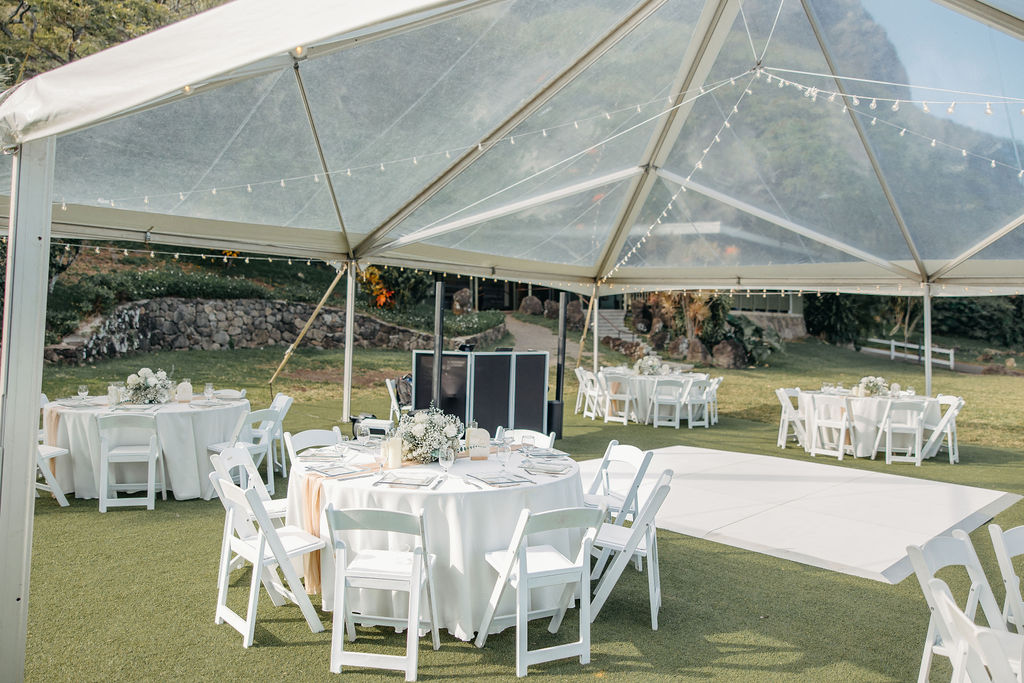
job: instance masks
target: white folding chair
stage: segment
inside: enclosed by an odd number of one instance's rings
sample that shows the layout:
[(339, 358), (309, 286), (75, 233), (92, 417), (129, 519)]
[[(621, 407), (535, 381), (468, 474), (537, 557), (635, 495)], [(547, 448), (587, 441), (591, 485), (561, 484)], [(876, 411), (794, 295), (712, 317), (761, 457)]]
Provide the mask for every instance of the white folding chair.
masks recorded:
[[(885, 443), (885, 460), (887, 465), (895, 462), (913, 462), (917, 466), (921, 466), (923, 453), (923, 419), (925, 404), (919, 400), (898, 400), (890, 399), (887, 404), (880, 427), (880, 435), (884, 433)], [(908, 437), (911, 441), (911, 445), (907, 447), (905, 455), (896, 455), (894, 444), (894, 435)], [(876, 438), (876, 450), (878, 442)]]
[(513, 443), (517, 444), (521, 444), (524, 436), (529, 436), (533, 437), (535, 446), (539, 448), (553, 448), (555, 439), (555, 432), (553, 431), (547, 434), (534, 430), (526, 429), (505, 429), (499, 426), (495, 435), (495, 440), (501, 440), (506, 436), (511, 438)]
[(61, 508), (69, 505), (65, 493), (50, 468), (50, 460), (61, 456), (68, 455), (69, 450), (62, 448), (40, 444), (37, 447), (37, 468), (39, 476), (43, 476), (43, 482), (38, 481), (38, 475), (35, 485), (36, 490), (50, 492), (57, 500)]
[(951, 536), (940, 536), (933, 538), (922, 546), (911, 545), (907, 547), (908, 555), (931, 613), (928, 629), (924, 645), (918, 679), (919, 683), (927, 683), (933, 657), (939, 655), (955, 660), (954, 639), (945, 626), (945, 622), (936, 615), (936, 609), (929, 584), (939, 570), (947, 567), (958, 566), (965, 568), (971, 582), (964, 609), (965, 614), (973, 621), (979, 604), (990, 626), (1005, 628), (1000, 611), (978, 557), (968, 535), (963, 530), (954, 529)]
[[(110, 507), (145, 505), (148, 510), (153, 510), (158, 473), (163, 500), (167, 499), (166, 479), (155, 417), (151, 415), (114, 414), (96, 417), (100, 440), (100, 460), (99, 509), (102, 514)], [(147, 464), (147, 478), (145, 482), (117, 482), (113, 472), (115, 466), (130, 463)], [(136, 497), (118, 498), (117, 491), (137, 491), (143, 488), (147, 491), (144, 498)]]
[(602, 507), (615, 516), (615, 524), (621, 525), (629, 518), (636, 518), (639, 506), (638, 497), (639, 488), (653, 456), (653, 451), (642, 452), (639, 448), (612, 440), (607, 447), (598, 470), (584, 495), (584, 503), (589, 507)]
[(574, 410), (574, 414), (579, 414), (584, 404), (585, 391), (584, 388), (585, 380), (582, 368), (577, 367), (574, 372), (578, 383), (578, 389), (576, 397), (576, 401)]
[(599, 417), (603, 417), (604, 396), (603, 387), (598, 380), (596, 375), (591, 371), (580, 369), (583, 379), (580, 389), (584, 396), (583, 417), (589, 417), (593, 420)]
[[(206, 447), (212, 453), (219, 453), (227, 448), (240, 445), (248, 450), (256, 466), (266, 461), (266, 480), (265, 484), (271, 495), (275, 493), (273, 466), (273, 461), (271, 453), (271, 438), (280, 423), (280, 414), (275, 409), (265, 409), (242, 414), (239, 419), (233, 431), (233, 437), (228, 441), (211, 444)], [(242, 486), (247, 485), (243, 479)]]
[[(594, 621), (630, 560), (642, 562), (641, 558), (647, 558), (647, 569), (652, 630), (658, 630), (658, 615), (661, 604), (661, 589), (655, 518), (669, 491), (673, 470), (665, 470), (659, 477), (651, 494), (631, 527), (604, 523), (599, 529), (593, 545), (594, 551), (602, 551), (601, 559), (591, 574), (591, 579), (601, 578), (594, 591), (591, 607), (591, 619)], [(603, 551), (610, 551), (612, 561), (602, 573), (604, 556)]]
[[(431, 566), (436, 558), (429, 551), (422, 515), (379, 509), (353, 509), (339, 510), (328, 505), (325, 514), (335, 554), (335, 601), (331, 645), (330, 672), (341, 673), (343, 665), (404, 671), (406, 681), (415, 681), (417, 676), (420, 628), (429, 628), (434, 651), (440, 648), (437, 613)], [(406, 652), (404, 656), (349, 651), (343, 650), (346, 630), (350, 641), (356, 640), (355, 624), (380, 625), (406, 629)], [(406, 618), (352, 613), (346, 601), (347, 589), (370, 589), (408, 592), (408, 614)], [(371, 531), (402, 535), (413, 540), (412, 550), (367, 549), (351, 552), (341, 534), (353, 531)], [(421, 598), (425, 592), (429, 620), (421, 619)]]
[[(567, 508), (535, 514), (523, 509), (508, 549), (487, 552), (484, 559), (499, 573), (474, 643), (479, 647), (484, 647), (498, 605), (507, 586), (511, 586), (516, 592), (516, 674), (521, 677), (527, 675), (528, 665), (578, 656), (582, 665), (590, 662), (590, 638), (589, 559), (593, 540), (605, 514), (605, 509)], [(548, 632), (557, 633), (567, 608), (575, 592), (580, 598), (579, 641), (530, 651), (527, 646), (527, 627), (530, 616), (530, 589), (555, 585), (564, 586), (557, 610), (548, 626)], [(582, 532), (582, 541), (576, 557), (571, 560), (550, 544), (528, 545), (527, 538), (532, 535), (559, 530), (578, 530)], [(535, 617), (548, 614), (540, 611)]]
[(940, 406), (945, 406), (945, 409), (937, 422), (932, 423), (926, 422), (924, 427), (932, 433), (923, 448), (923, 458), (927, 459), (934, 456), (945, 441), (950, 464), (959, 463), (959, 457), (956, 418), (965, 404), (964, 398), (941, 394), (936, 397)]
[(790, 437), (790, 431), (792, 428), (792, 436), (801, 445), (806, 443), (805, 421), (799, 410), (799, 402), (800, 388), (778, 388), (775, 392), (782, 408), (777, 442), (777, 446), (784, 449)]
[(390, 401), (390, 408), (389, 419), (393, 422), (397, 424), (403, 414), (408, 413), (411, 409), (411, 405), (400, 405), (398, 398), (396, 384), (394, 379), (386, 378), (385, 382)]
[(711, 380), (694, 379), (691, 385), (690, 391), (686, 399), (688, 429), (697, 426), (702, 426), (709, 428), (711, 421), (711, 400), (710, 396), (711, 386)]
[(303, 451), (310, 448), (317, 448), (331, 446), (341, 443), (341, 432), (337, 425), (330, 429), (312, 429), (292, 434), (288, 432), (284, 433), (284, 439), (285, 450), (290, 465), (294, 464), (296, 456)]
[(837, 457), (841, 461), (846, 453), (855, 454), (854, 435), (850, 404), (847, 397), (830, 395), (815, 395), (811, 423), (808, 427), (810, 432), (810, 453), (812, 457), (820, 454)]
[(273, 519), (280, 519), (286, 516), (287, 508), (287, 498), (272, 499), (263, 483), (258, 469), (247, 449), (241, 446), (224, 448), (220, 453), (210, 454), (210, 459), (214, 469), (223, 479), (234, 482), (234, 470), (240, 470), (238, 479), (240, 487), (254, 488), (259, 496), (269, 517)]
[(995, 683), (1022, 683), (1021, 660), (1024, 653), (1024, 635), (978, 625), (958, 607), (947, 584), (940, 579), (934, 578), (929, 581), (932, 599), (936, 607), (935, 612), (951, 636), (951, 648), (953, 652), (953, 681), (963, 681), (965, 676), (973, 683), (980, 681), (991, 681)]
[(603, 399), (602, 411), (604, 416), (604, 422), (615, 421), (627, 425), (629, 421), (636, 413), (635, 409), (636, 397), (633, 391), (630, 375), (611, 372), (602, 372), (598, 376), (598, 382), (602, 389)]
[[(686, 399), (689, 395), (693, 379), (659, 378), (655, 382), (651, 395), (648, 408), (648, 416), (654, 427), (665, 426), (672, 426), (679, 430), (681, 421), (682, 411), (686, 403)], [(667, 416), (663, 418), (662, 409), (667, 409)]]
[(272, 429), (270, 436), (271, 443), (270, 447), (273, 464), (273, 469), (281, 471), (284, 478), (288, 477), (288, 467), (283, 440), (283, 422), (295, 399), (282, 393), (277, 393), (269, 407), (278, 412), (279, 418), (275, 424), (268, 422), (259, 426), (257, 430)]
[(1005, 598), (1002, 613), (1003, 619), (1006, 624), (1014, 626), (1018, 633), (1024, 634), (1024, 601), (1022, 597), (1021, 578), (1016, 572), (1013, 563), (1013, 558), (1024, 555), (1024, 524), (1004, 532), (998, 524), (990, 524), (988, 528), (990, 533), (1005, 591)]
[(711, 413), (711, 424), (714, 425), (718, 423), (719, 419), (718, 389), (725, 378), (720, 376), (712, 379), (708, 394), (709, 398), (709, 405)]
[[(317, 633), (324, 629), (299, 578), (292, 560), (325, 547), (324, 541), (295, 526), (274, 527), (255, 488), (241, 489), (215, 471), (210, 473), (210, 478), (226, 512), (219, 566), (215, 623), (220, 624), (226, 622), (243, 635), (243, 646), (247, 648), (253, 644), (260, 586), (262, 582), (274, 606), (283, 606), (285, 597), (297, 604), (312, 632)], [(242, 617), (227, 606), (226, 601), (233, 554), (253, 564), (246, 618)], [(281, 581), (279, 570), (284, 576), (285, 582)]]

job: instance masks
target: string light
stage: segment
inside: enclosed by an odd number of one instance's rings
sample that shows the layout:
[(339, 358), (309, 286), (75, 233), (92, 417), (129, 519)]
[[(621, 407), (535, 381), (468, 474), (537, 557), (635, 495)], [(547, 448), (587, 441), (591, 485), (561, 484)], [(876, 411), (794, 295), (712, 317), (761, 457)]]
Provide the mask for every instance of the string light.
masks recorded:
[(992, 111), (991, 103), (987, 102), (986, 101), (985, 114), (991, 116), (993, 112)]
[(928, 102), (923, 102), (922, 105), (922, 109), (924, 113), (930, 113), (930, 109), (928, 105)]
[(956, 103), (955, 101), (951, 103), (947, 109), (947, 114), (953, 114), (955, 109)]

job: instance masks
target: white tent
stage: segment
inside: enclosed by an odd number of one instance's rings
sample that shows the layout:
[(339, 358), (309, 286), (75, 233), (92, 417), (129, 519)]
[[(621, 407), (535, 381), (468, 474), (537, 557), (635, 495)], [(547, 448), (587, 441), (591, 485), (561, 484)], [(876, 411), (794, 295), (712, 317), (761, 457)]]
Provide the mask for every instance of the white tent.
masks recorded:
[[(33, 394), (40, 381), (46, 247), (51, 236), (110, 239), (386, 264), (547, 284), (574, 291), (604, 293), (674, 288), (813, 289), (935, 295), (1015, 293), (1024, 285), (1024, 162), (1021, 152), (1024, 123), (1024, 10), (1016, 0), (559, 0), (380, 0), (373, 2), (239, 0), (38, 77), (5, 93), (0, 102), (0, 141), (14, 156), (8, 218), (11, 228), (3, 345), (3, 452), (27, 453), (35, 439)], [(0, 631), (21, 634), (0, 644), (5, 671), (22, 657), (31, 527), (28, 458), (2, 458), (0, 529), (9, 541), (0, 570)]]

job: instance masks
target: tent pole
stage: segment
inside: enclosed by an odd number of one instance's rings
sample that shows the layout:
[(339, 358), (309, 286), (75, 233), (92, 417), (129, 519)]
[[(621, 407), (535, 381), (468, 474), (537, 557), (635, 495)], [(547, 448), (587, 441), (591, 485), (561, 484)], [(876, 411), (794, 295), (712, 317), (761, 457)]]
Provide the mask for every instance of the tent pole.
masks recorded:
[(598, 323), (599, 313), (599, 296), (595, 288), (595, 292), (592, 298), (593, 314), (592, 322), (593, 326), (592, 338), (593, 352), (593, 371), (596, 376), (599, 370), (599, 327)]
[(354, 323), (355, 292), (356, 286), (356, 273), (355, 262), (350, 261), (347, 266), (345, 321), (345, 332), (343, 390), (343, 413), (341, 422), (349, 422), (351, 417), (351, 401)]
[(443, 319), (444, 281), (442, 276), (437, 275), (435, 281), (435, 309), (434, 342), (434, 353), (432, 379), (432, 404), (440, 410), (441, 404), (441, 388), (443, 353)]
[(295, 340), (287, 349), (282, 360), (268, 383), (271, 385), (271, 392), (273, 395), (272, 385), (290, 358), (300, 342), (305, 335), (340, 280), (345, 271), (344, 268), (337, 272), (336, 277), (328, 288)]
[(925, 392), (926, 396), (932, 396), (932, 331), (931, 308), (931, 284), (926, 282), (923, 286), (924, 288), (923, 303), (924, 313), (924, 356), (925, 378)]
[[(595, 299), (595, 294), (592, 294), (588, 306), (580, 339), (577, 357), (576, 368), (580, 367), (582, 360), (585, 341), (589, 327)], [(596, 294), (596, 284), (593, 291)]]
[(6, 680), (21, 681), (24, 675), (34, 505), (35, 456), (42, 370), (50, 236), (55, 138), (49, 137), (23, 144), (14, 156), (11, 188), (9, 233), (0, 368), (0, 536), (3, 540), (3, 550), (0, 554), (0, 659), (0, 668)]
[(559, 295), (558, 344), (555, 401), (561, 402), (563, 398), (565, 366), (566, 342), (566, 319), (567, 293), (562, 290)]

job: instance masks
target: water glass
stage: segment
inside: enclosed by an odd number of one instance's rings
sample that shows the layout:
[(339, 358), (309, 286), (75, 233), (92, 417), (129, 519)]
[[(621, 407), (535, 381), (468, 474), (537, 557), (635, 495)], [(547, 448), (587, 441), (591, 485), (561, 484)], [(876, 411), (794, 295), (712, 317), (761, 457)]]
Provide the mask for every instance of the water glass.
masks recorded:
[(361, 443), (366, 443), (369, 439), (371, 432), (369, 426), (361, 422), (357, 424), (356, 431), (357, 441)]
[(908, 386), (905, 390), (906, 395), (910, 396), (914, 396), (916, 395), (916, 391), (914, 387), (912, 386)]
[(511, 455), (510, 441), (503, 440), (498, 446), (496, 454), (497, 458), (502, 470), (507, 470), (508, 461)]
[(438, 461), (443, 471), (445, 476), (447, 476), (449, 470), (453, 465), (455, 461), (455, 450), (449, 445), (440, 449)]
[(532, 452), (534, 448), (535, 444), (535, 440), (534, 436), (530, 435), (523, 435), (521, 439), (521, 449), (524, 454), (528, 454)]
[(207, 382), (204, 386), (204, 397), (208, 400), (212, 400), (214, 395), (214, 386), (212, 382)]
[(78, 398), (84, 400), (88, 396), (89, 392), (88, 386), (83, 384), (84, 385), (78, 385), (77, 392)]
[(386, 454), (384, 450), (382, 442), (378, 442), (372, 452), (373, 458), (377, 466), (378, 472), (383, 472), (384, 466), (386, 459)]

